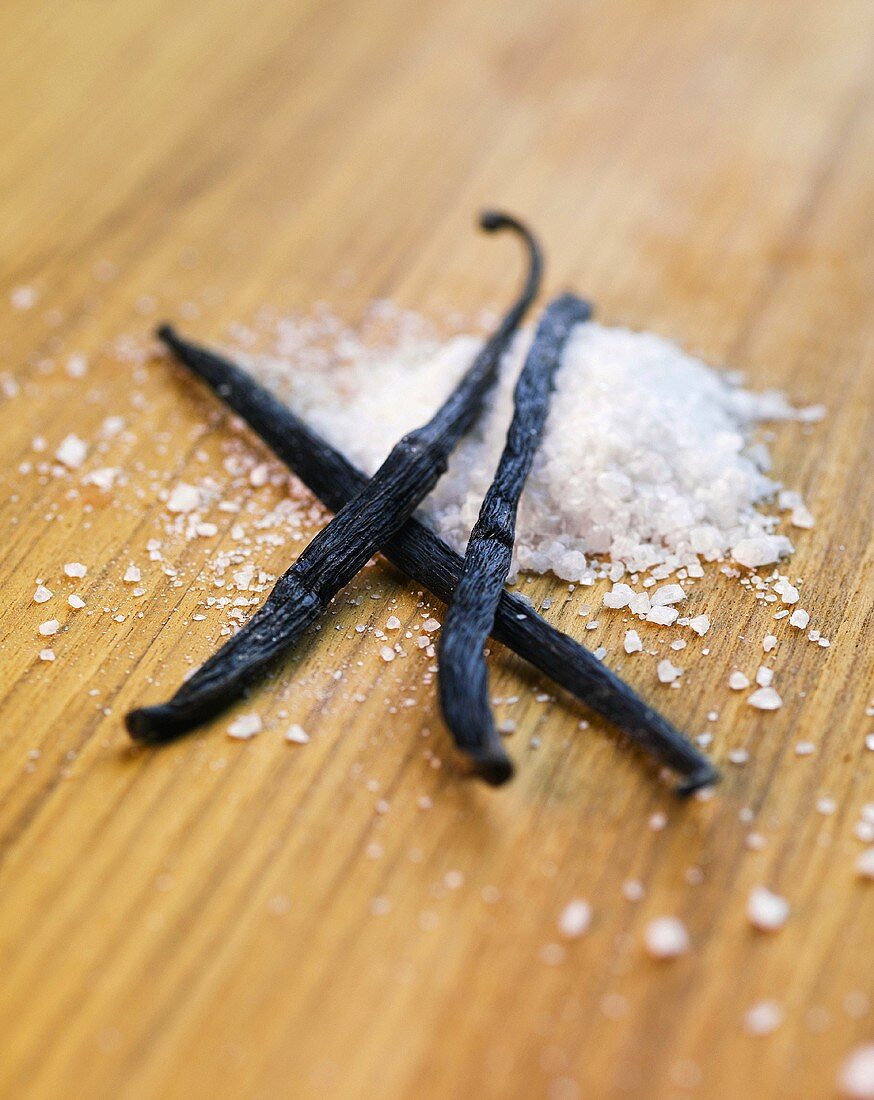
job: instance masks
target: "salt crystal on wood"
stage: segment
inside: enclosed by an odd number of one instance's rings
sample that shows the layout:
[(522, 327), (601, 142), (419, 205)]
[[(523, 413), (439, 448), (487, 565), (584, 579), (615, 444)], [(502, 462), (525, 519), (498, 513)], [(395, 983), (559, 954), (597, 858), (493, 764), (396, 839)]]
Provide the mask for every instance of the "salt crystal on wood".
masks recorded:
[(644, 940), (647, 952), (655, 959), (671, 959), (681, 956), (689, 950), (690, 942), (688, 934), (684, 924), (676, 917), (662, 917), (652, 920), (647, 926), (644, 933)]
[(838, 1087), (845, 1100), (874, 1100), (874, 1043), (857, 1047), (849, 1054), (842, 1065), (838, 1079)]
[(757, 709), (768, 711), (779, 709), (782, 705), (782, 699), (775, 689), (771, 687), (762, 687), (750, 695), (747, 701), (749, 705)]
[(592, 911), (590, 905), (582, 899), (574, 899), (565, 908), (559, 917), (558, 926), (560, 934), (566, 939), (572, 940), (581, 937), (590, 927), (592, 916)]
[(235, 719), (229, 726), (227, 732), (228, 736), (234, 739), (248, 740), (252, 738), (262, 730), (262, 722), (260, 717), (254, 713), (249, 715), (242, 715)]
[(765, 887), (760, 886), (753, 889), (750, 893), (747, 906), (747, 913), (749, 921), (755, 928), (765, 931), (776, 931), (783, 927), (788, 919), (790, 912), (790, 907), (786, 899), (774, 893)]
[(33, 596), (33, 602), (40, 604), (48, 601), (54, 596), (53, 592), (41, 583), (36, 589)]

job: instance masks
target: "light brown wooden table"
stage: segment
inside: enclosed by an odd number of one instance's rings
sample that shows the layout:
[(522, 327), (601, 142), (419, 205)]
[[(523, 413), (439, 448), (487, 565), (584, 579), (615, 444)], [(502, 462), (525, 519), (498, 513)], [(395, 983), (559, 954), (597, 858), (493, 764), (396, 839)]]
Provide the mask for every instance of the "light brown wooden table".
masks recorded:
[[(0, 231), (2, 235), (0, 493), (0, 747), (0, 1089), (4, 1097), (605, 1098), (831, 1097), (846, 1052), (873, 1035), (874, 888), (854, 877), (859, 809), (874, 799), (871, 637), (872, 353), (874, 349), (874, 7), (865, 0), (785, 4), (697, 2), (296, 2), (7, 2), (0, 7)], [(158, 698), (217, 643), (219, 618), (192, 620), (203, 600), (201, 542), (170, 544), (178, 587), (144, 553), (167, 519), (158, 492), (219, 470), (230, 433), (213, 404), (159, 358), (138, 369), (125, 349), (143, 346), (159, 313), (212, 341), (267, 302), (284, 311), (328, 301), (353, 321), (375, 296), (433, 315), (500, 306), (517, 277), (514, 246), (482, 241), (471, 228), (475, 211), (491, 203), (529, 216), (549, 246), (548, 291), (571, 286), (596, 298), (601, 319), (661, 331), (706, 356), (830, 410), (820, 427), (777, 432), (774, 468), (806, 493), (818, 519), (789, 566), (831, 648), (826, 652), (784, 628), (775, 662), (784, 708), (758, 715), (724, 686), (730, 668), (755, 669), (771, 612), (719, 574), (695, 591), (715, 622), (705, 641), (688, 645), (681, 691), (657, 684), (653, 659), (625, 659), (616, 613), (590, 638), (572, 600), (558, 599), (548, 614), (556, 624), (609, 649), (608, 659), (689, 733), (710, 729), (725, 781), (712, 802), (679, 805), (648, 763), (579, 706), (535, 701), (549, 686), (500, 651), (492, 659), (495, 695), (517, 694), (516, 782), (497, 792), (465, 781), (452, 761), (420, 658), (385, 666), (353, 627), (363, 612), (340, 604), (330, 636), (306, 645), (252, 701), (268, 728), (250, 744), (228, 741), (224, 721), (163, 751), (131, 751), (121, 721), (127, 707)], [(44, 477), (38, 469), (70, 430), (94, 444), (105, 416), (124, 415), (129, 428), (76, 474)], [(686, 958), (658, 965), (641, 948), (644, 925), (660, 913), (682, 916), (694, 942)], [(766, 883), (790, 899), (794, 913), (782, 933), (755, 934), (744, 915), (749, 888)], [(364, 576), (385, 598), (364, 611), (379, 626), (391, 607), (405, 622), (418, 611), (416, 589), (381, 564)], [(579, 895), (594, 905), (593, 929), (554, 966), (545, 961), (563, 905)], [(743, 1014), (760, 999), (777, 999), (786, 1019), (769, 1038), (746, 1034)], [(85, 612), (66, 608), (66, 561), (88, 562)], [(120, 466), (128, 480), (105, 494), (81, 479), (94, 466)], [(54, 664), (39, 661), (38, 622), (61, 618)], [(280, 710), (312, 732), (307, 747), (282, 742)], [(286, 490), (270, 486), (243, 494), (252, 519)], [(131, 560), (143, 566), (146, 595), (137, 601), (120, 577)], [(39, 295), (31, 309), (13, 309), (9, 292), (24, 285)], [(88, 375), (71, 380), (63, 366), (75, 352), (89, 357)], [(262, 555), (278, 573), (300, 542)], [(58, 593), (51, 604), (31, 603), (37, 577)], [(542, 578), (526, 588), (536, 598), (566, 588)], [(645, 900), (624, 901), (622, 883), (642, 880)], [(738, 745), (751, 752), (746, 767), (725, 762)], [(767, 838), (761, 852), (745, 846), (750, 830)], [(836, 800), (834, 815), (815, 811), (819, 796)], [(813, 757), (794, 755), (799, 740), (815, 742)]]

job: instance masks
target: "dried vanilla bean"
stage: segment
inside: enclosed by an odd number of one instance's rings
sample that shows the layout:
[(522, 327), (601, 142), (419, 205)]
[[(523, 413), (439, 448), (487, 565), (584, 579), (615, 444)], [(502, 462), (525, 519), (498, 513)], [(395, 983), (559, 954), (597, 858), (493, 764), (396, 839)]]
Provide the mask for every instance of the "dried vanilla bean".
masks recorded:
[(457, 746), (471, 759), (479, 776), (496, 786), (512, 777), (513, 768), (496, 729), (489, 699), (489, 686), (484, 647), (493, 628), (496, 608), (511, 566), (519, 500), (541, 438), (548, 413), (553, 379), (572, 328), (592, 316), (589, 304), (572, 295), (563, 295), (549, 304), (540, 321), (514, 391), (514, 412), (496, 474), (485, 496), (465, 552), (463, 571), (446, 613), (439, 646), (439, 694), (444, 717)]

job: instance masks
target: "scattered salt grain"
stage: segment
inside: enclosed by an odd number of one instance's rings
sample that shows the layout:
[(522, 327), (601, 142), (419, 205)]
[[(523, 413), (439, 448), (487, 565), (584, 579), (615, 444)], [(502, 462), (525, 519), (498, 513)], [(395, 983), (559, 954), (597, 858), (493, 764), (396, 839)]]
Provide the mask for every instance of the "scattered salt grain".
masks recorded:
[(64, 565), (63, 569), (66, 576), (73, 578), (82, 578), (86, 576), (87, 572), (87, 566), (79, 562), (69, 562)]
[(773, 682), (774, 674), (773, 670), (765, 666), (760, 666), (756, 674), (756, 683), (761, 687), (769, 687)]
[(394, 660), (396, 655), (394, 650), (388, 646), (383, 646), (380, 650), (380, 655), (383, 661), (390, 662)]
[(574, 899), (565, 908), (559, 917), (558, 926), (559, 931), (563, 938), (570, 940), (579, 938), (589, 929), (592, 917), (592, 911), (590, 905), (582, 899)]
[(640, 638), (638, 632), (633, 629), (626, 630), (623, 646), (626, 653), (629, 654), (642, 651), (643, 646)]
[(735, 670), (730, 675), (728, 679), (728, 684), (731, 689), (736, 691), (745, 690), (750, 684), (749, 678), (742, 672)]
[(874, 847), (867, 849), (858, 856), (856, 863), (856, 871), (859, 876), (865, 879), (874, 880)]
[(622, 890), (622, 894), (625, 899), (630, 902), (638, 902), (645, 896), (645, 889), (642, 883), (637, 880), (627, 880), (623, 883)]
[(54, 593), (44, 585), (40, 584), (36, 587), (33, 597), (33, 602), (40, 604), (48, 601), (53, 597)]
[(69, 606), (75, 609), (80, 609), (85, 607), (85, 601), (78, 594), (72, 594), (68, 596), (67, 602)]
[(56, 459), (70, 470), (78, 469), (86, 459), (88, 451), (87, 444), (72, 432), (64, 438), (55, 453)]
[(53, 650), (49, 648), (45, 648), (40, 651), (39, 656), (40, 660), (46, 662), (53, 662), (55, 659), (55, 654)]
[(709, 629), (711, 624), (709, 618), (706, 614), (702, 614), (691, 619), (688, 625), (694, 632), (700, 636), (704, 636)]
[(386, 629), (392, 631), (399, 630), (402, 624), (399, 618), (393, 615), (386, 620)]
[(784, 1015), (781, 1006), (773, 1000), (763, 1000), (752, 1006), (745, 1015), (744, 1024), (746, 1031), (750, 1034), (758, 1036), (766, 1036), (772, 1034), (783, 1022)]
[(750, 922), (755, 928), (764, 931), (775, 931), (781, 929), (788, 919), (790, 912), (790, 907), (786, 899), (774, 893), (765, 887), (760, 886), (753, 889), (750, 893), (747, 906), (747, 915)]
[(679, 612), (675, 608), (667, 606), (653, 606), (646, 616), (646, 621), (659, 625), (668, 626), (673, 625), (679, 616)]
[(197, 487), (181, 481), (172, 491), (167, 501), (167, 508), (170, 512), (180, 514), (187, 514), (201, 506), (201, 494)]
[(672, 605), (685, 599), (687, 595), (680, 584), (668, 584), (659, 587), (651, 594), (650, 599), (652, 606), (667, 606)]
[(252, 738), (260, 732), (262, 728), (262, 722), (260, 717), (256, 714), (242, 715), (235, 719), (229, 726), (227, 730), (228, 736), (234, 739), (247, 740)]
[(304, 729), (298, 724), (293, 724), (286, 730), (285, 737), (286, 741), (297, 744), (305, 744), (309, 742), (310, 738)]
[(770, 535), (761, 535), (756, 537), (740, 540), (731, 549), (731, 555), (737, 563), (752, 569), (761, 566), (774, 563), (792, 552), (792, 545), (784, 536)]
[(635, 595), (633, 589), (628, 585), (624, 583), (614, 583), (610, 592), (604, 594), (603, 599), (603, 605), (609, 608), (618, 609), (626, 607)]
[(765, 653), (773, 651), (778, 646), (778, 639), (773, 634), (768, 634), (764, 636), (762, 646)]
[(837, 1084), (842, 1096), (847, 1100), (874, 1100), (874, 1043), (856, 1047), (844, 1061), (840, 1071)]
[(66, 373), (72, 378), (78, 379), (84, 377), (87, 371), (88, 365), (86, 357), (81, 354), (76, 354), (69, 357), (65, 366)]
[(431, 617), (422, 622), (422, 630), (427, 633), (432, 633), (440, 629), (441, 624), (436, 618)]
[(767, 711), (779, 709), (782, 705), (782, 699), (775, 689), (771, 687), (761, 687), (750, 695), (747, 701), (749, 705), (757, 709)]
[(39, 634), (43, 636), (51, 636), (57, 633), (60, 627), (60, 622), (56, 619), (50, 619), (40, 624), (38, 628)]
[(658, 663), (657, 670), (657, 675), (660, 682), (668, 684), (675, 682), (683, 674), (683, 670), (675, 665), (668, 659), (663, 659)]
[(681, 956), (688, 951), (690, 944), (689, 936), (684, 924), (676, 917), (662, 917), (652, 920), (647, 926), (644, 933), (645, 947), (650, 956), (657, 959), (671, 959)]
[(141, 570), (137, 567), (131, 564), (126, 570), (123, 577), (123, 582), (129, 584), (136, 584), (142, 579)]
[(806, 741), (796, 743), (795, 752), (797, 756), (803, 756), (812, 755), (815, 751), (815, 746), (812, 742)]

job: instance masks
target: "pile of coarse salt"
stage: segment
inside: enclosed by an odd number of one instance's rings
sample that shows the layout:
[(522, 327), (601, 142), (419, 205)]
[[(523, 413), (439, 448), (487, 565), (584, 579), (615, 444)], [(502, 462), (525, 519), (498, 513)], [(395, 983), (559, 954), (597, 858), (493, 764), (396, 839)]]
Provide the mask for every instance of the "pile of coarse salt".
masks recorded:
[[(600, 570), (591, 557), (606, 558), (632, 572), (654, 569), (659, 576), (727, 556), (750, 568), (775, 562), (793, 550), (788, 538), (776, 532), (777, 518), (758, 509), (775, 498), (782, 487), (768, 476), (770, 458), (766, 445), (752, 439), (757, 424), (770, 420), (811, 422), (823, 416), (821, 407), (795, 410), (779, 392), (751, 393), (732, 375), (717, 371), (662, 337), (590, 322), (579, 326), (567, 345), (557, 377), (548, 425), (520, 506), (514, 569), (553, 573), (569, 582), (591, 582)], [(382, 303), (378, 308), (395, 338), (375, 348), (328, 316), (280, 321), (273, 354), (250, 357), (251, 368), (356, 464), (372, 474), (397, 439), (432, 415), (481, 347), (481, 339), (463, 334), (441, 342), (420, 319)], [(448, 471), (422, 506), (421, 515), (449, 544), (462, 552), (497, 463), (512, 412), (512, 392), (532, 335), (522, 332), (504, 358), (500, 378), (480, 421), (452, 456)], [(810, 526), (813, 520), (798, 494), (784, 491), (780, 503), (796, 526)]]

